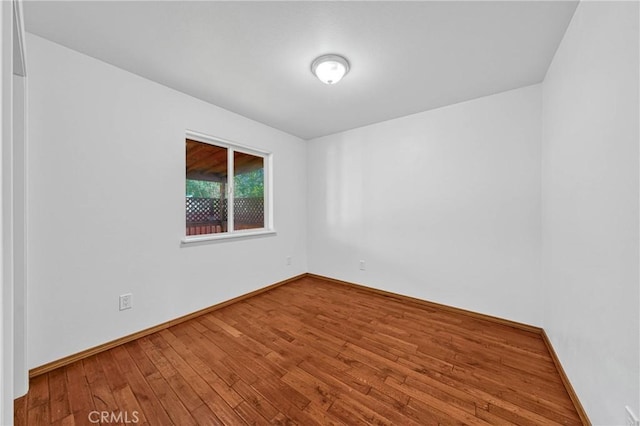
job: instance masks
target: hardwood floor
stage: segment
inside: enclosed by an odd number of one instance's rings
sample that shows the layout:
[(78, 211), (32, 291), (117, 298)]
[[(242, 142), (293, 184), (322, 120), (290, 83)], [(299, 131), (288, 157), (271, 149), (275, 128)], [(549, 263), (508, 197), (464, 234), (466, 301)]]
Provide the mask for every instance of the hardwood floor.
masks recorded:
[(314, 278), (305, 278), (31, 379), (29, 394), (15, 406), (16, 425), (91, 425), (103, 415), (112, 423), (158, 425), (324, 424), (429, 425), (470, 424), (525, 425), (582, 424), (541, 337), (535, 333), (457, 313)]

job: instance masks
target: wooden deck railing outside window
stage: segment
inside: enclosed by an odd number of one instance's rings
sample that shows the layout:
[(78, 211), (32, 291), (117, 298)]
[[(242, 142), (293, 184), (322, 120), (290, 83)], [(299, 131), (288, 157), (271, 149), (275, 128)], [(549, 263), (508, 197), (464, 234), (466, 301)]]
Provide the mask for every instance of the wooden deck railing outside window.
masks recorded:
[[(186, 235), (197, 235), (218, 233), (227, 231), (228, 210), (227, 203), (228, 199), (186, 197)], [(234, 205), (234, 226), (235, 230), (260, 228), (264, 227), (264, 199), (261, 197), (253, 198), (235, 198)]]

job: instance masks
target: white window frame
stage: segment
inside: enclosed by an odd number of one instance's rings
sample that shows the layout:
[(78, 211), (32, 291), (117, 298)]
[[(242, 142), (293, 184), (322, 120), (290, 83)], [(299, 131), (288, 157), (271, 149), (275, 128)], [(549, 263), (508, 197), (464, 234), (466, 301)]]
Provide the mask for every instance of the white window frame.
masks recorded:
[[(214, 234), (186, 235), (186, 209), (184, 212), (182, 244), (190, 244), (235, 239), (273, 235), (277, 234), (273, 224), (273, 185), (272, 172), (273, 154), (269, 152), (194, 131), (186, 130), (186, 138), (199, 142), (227, 149), (227, 176), (226, 195), (228, 200), (227, 209), (227, 232)], [(264, 166), (264, 227), (255, 229), (234, 230), (234, 152), (239, 152), (262, 157)], [(185, 172), (182, 199), (184, 200), (184, 189), (186, 185), (186, 174)]]

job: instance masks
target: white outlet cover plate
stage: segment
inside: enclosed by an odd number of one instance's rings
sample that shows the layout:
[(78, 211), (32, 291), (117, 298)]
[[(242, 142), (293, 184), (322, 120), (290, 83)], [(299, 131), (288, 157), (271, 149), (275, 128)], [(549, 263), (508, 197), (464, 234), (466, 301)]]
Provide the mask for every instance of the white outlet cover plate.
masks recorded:
[(119, 300), (119, 310), (124, 310), (131, 309), (132, 307), (132, 294), (131, 293), (127, 294), (120, 295)]

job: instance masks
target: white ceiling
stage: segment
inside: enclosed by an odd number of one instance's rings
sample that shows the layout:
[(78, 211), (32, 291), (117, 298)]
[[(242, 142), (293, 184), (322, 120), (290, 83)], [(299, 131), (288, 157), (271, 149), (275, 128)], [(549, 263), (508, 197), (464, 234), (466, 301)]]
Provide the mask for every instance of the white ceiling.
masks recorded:
[[(134, 73), (302, 138), (308, 139), (540, 82), (544, 75), (577, 5), (575, 1), (501, 1), (283, 2), (76, 1), (26, 1), (25, 6), (26, 30)], [(351, 71), (338, 85), (323, 85), (309, 71), (314, 58), (327, 52), (345, 55), (351, 63)]]

